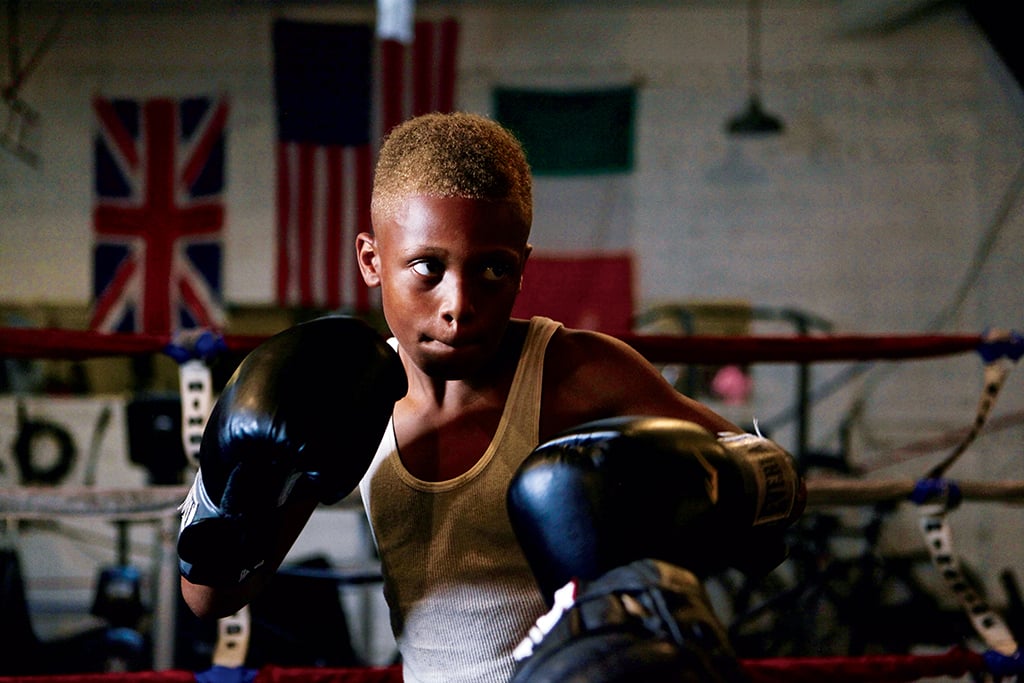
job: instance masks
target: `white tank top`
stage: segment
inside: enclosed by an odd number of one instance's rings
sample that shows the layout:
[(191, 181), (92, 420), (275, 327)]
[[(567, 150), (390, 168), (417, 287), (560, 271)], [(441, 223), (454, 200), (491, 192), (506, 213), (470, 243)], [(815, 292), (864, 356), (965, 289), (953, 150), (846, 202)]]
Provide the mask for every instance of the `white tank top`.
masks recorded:
[(405, 681), (420, 683), (505, 683), (515, 671), (511, 652), (547, 608), (513, 533), (506, 510), (506, 493), (513, 472), (538, 443), (544, 353), (549, 339), (560, 324), (546, 318), (532, 318), (507, 401), (493, 439), (477, 463), (465, 473), (448, 481), (428, 482), (416, 478), (402, 465), (391, 421), (368, 471), (360, 483), (361, 495), (382, 562), (385, 596), (389, 605), (392, 628), (401, 653)]

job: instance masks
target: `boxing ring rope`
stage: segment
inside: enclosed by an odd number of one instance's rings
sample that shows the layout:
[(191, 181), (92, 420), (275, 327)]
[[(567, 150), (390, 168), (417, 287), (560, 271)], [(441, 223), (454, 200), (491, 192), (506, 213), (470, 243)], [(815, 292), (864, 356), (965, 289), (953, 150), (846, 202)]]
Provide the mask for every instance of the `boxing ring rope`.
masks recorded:
[[(830, 335), (826, 336), (776, 335), (747, 336), (697, 335), (689, 336), (625, 334), (616, 335), (654, 363), (795, 363), (841, 361), (921, 359), (976, 351), (986, 341), (983, 334), (943, 335)], [(111, 334), (51, 328), (0, 328), (0, 357), (77, 360), (100, 357), (164, 352), (175, 341), (171, 335)], [(224, 335), (225, 348), (239, 352), (248, 352), (267, 337), (258, 335)]]
[[(65, 515), (88, 515), (128, 521), (153, 521), (168, 515), (176, 515), (178, 506), (188, 492), (188, 485), (176, 486), (148, 486), (136, 488), (102, 488), (29, 486), (12, 488), (0, 488), (0, 517), (23, 519), (37, 519)], [(855, 480), (837, 477), (821, 476), (807, 480), (807, 509), (871, 505), (909, 500), (920, 481), (911, 479)], [(964, 501), (987, 502), (1024, 505), (1024, 480), (981, 481), (977, 480), (957, 480)], [(343, 500), (339, 505), (352, 504)]]
[[(925, 677), (946, 676), (960, 677), (969, 674), (985, 673), (988, 669), (982, 656), (962, 648), (954, 648), (945, 653), (933, 655), (878, 655), (859, 657), (816, 657), (812, 658), (745, 660), (743, 666), (752, 683), (819, 683), (825, 679), (833, 683), (893, 683), (914, 681)], [(244, 681), (254, 683), (403, 683), (401, 666), (353, 669), (340, 669), (305, 667), (281, 667), (268, 665), (241, 677), (235, 672), (214, 669), (199, 673), (177, 670), (146, 672), (47, 676), (43, 677), (0, 677), (0, 683), (240, 683)]]
[(0, 489), (0, 516), (22, 519), (42, 519), (47, 517), (67, 515), (85, 515), (106, 517), (127, 521), (155, 521), (174, 513), (188, 491), (188, 487), (167, 485), (132, 488), (75, 487), (63, 486), (59, 488), (39, 486), (27, 486)]
[[(858, 506), (909, 501), (921, 480), (903, 479), (858, 481), (837, 477), (816, 477), (807, 481), (807, 509), (841, 506)], [(1024, 505), (1024, 481), (1017, 480), (989, 481), (956, 480), (964, 501), (982, 501)]]
[[(912, 335), (880, 336), (854, 335), (745, 337), (698, 335), (687, 337), (631, 334), (618, 336), (653, 363), (796, 363), (848, 361), (925, 359), (978, 351), (986, 361), (986, 374), (995, 362), (1007, 357), (1015, 363), (1021, 356), (1024, 339), (1016, 333), (994, 335)], [(994, 658), (955, 647), (945, 654), (745, 660), (744, 665), (754, 682), (821, 680), (824, 676), (837, 681), (909, 681), (939, 675), (961, 676), (969, 673), (1020, 674), (1019, 654)], [(164, 551), (173, 554), (173, 521), (187, 486), (148, 487), (137, 489), (62, 489), (27, 487), (0, 490), (0, 518), (18, 518), (69, 515), (95, 515), (135, 521), (165, 520)], [(184, 343), (194, 349), (183, 353), (180, 339), (159, 335), (121, 335), (57, 329), (0, 328), (0, 357), (78, 360), (108, 356), (168, 353), (183, 366), (196, 360), (194, 335)], [(847, 479), (815, 478), (808, 481), (808, 507), (851, 506), (912, 500), (935, 505), (935, 489), (922, 492), (922, 480), (851, 481)], [(254, 681), (351, 682), (401, 681), (401, 667), (351, 670), (290, 669), (268, 666), (254, 673)], [(216, 678), (216, 668), (199, 674), (171, 670), (126, 674), (102, 674), (75, 676), (31, 677), (31, 681), (114, 683), (121, 680), (192, 681), (202, 683), (240, 679)], [(955, 504), (964, 499), (1014, 504), (1024, 502), (1024, 481), (979, 482), (959, 481), (954, 484)], [(1005, 367), (996, 388), (988, 375), (976, 422), (945, 462), (930, 473), (932, 479), (940, 477), (981, 431), (1006, 373)], [(267, 337), (258, 335), (224, 336), (207, 345), (203, 360), (219, 351), (249, 352)], [(0, 678), (0, 683), (13, 683), (27, 678)], [(941, 516), (948, 506), (931, 512)], [(949, 496), (948, 485), (938, 497)], [(169, 586), (173, 583), (163, 577), (160, 583)]]

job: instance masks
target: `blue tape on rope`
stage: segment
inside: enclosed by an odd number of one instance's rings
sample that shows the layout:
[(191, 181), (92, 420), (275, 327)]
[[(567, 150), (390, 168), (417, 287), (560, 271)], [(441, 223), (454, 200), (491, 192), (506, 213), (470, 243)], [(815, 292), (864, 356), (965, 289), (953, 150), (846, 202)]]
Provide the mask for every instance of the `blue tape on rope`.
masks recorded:
[(1019, 675), (1024, 673), (1024, 660), (1019, 650), (1010, 655), (1006, 655), (994, 650), (989, 650), (983, 653), (983, 659), (990, 673), (997, 676), (1006, 676)]
[(197, 334), (193, 332), (180, 335), (165, 346), (164, 352), (180, 364), (193, 359), (207, 360), (227, 350), (227, 346), (223, 337), (205, 329)]
[(990, 341), (985, 341), (980, 344), (978, 348), (978, 352), (981, 356), (984, 362), (989, 363), (1004, 357), (1009, 359), (1014, 362), (1018, 361), (1024, 354), (1024, 335), (1016, 331), (1012, 331), (1007, 338), (1002, 338)]
[(944, 501), (947, 509), (955, 508), (962, 500), (962, 493), (956, 482), (945, 478), (927, 477), (917, 481), (910, 495), (910, 500), (919, 505)]
[(252, 683), (256, 678), (259, 672), (258, 670), (244, 667), (239, 668), (227, 667), (219, 665), (215, 665), (205, 671), (196, 673), (195, 676), (197, 683)]

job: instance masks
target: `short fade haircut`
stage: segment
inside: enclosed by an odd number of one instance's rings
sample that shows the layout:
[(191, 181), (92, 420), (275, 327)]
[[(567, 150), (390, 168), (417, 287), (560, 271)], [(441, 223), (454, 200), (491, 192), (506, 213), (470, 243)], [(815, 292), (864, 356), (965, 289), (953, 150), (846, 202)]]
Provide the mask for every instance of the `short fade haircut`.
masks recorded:
[(522, 145), (512, 133), (495, 121), (483, 116), (464, 112), (427, 114), (410, 119), (392, 129), (385, 139), (380, 151), (375, 172), (371, 209), (372, 215), (393, 215), (401, 201), (411, 196), (453, 197), (511, 202), (528, 228), (532, 222), (532, 176)]

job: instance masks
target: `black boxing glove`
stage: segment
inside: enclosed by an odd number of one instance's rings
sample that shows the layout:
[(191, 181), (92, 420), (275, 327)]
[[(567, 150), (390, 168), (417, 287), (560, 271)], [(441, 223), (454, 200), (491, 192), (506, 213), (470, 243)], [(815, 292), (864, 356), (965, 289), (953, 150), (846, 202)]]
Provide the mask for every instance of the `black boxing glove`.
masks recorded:
[(513, 653), (517, 668), (509, 683), (562, 683), (569, 680), (594, 683), (749, 683), (749, 678), (728, 640), (727, 632), (715, 614), (704, 587), (692, 572), (657, 560), (639, 560), (608, 572), (592, 582), (570, 582), (556, 592), (554, 608), (540, 618)]
[(752, 577), (760, 577), (778, 566), (789, 555), (785, 535), (788, 528), (803, 513), (806, 502), (806, 483), (797, 472), (796, 463), (792, 456), (773, 441), (757, 434), (720, 432), (717, 439), (733, 459), (752, 468), (753, 478), (757, 485), (758, 507), (758, 522), (738, 531), (732, 550), (723, 556), (724, 564), (740, 570)]
[[(554, 591), (572, 579), (591, 580), (610, 570), (637, 560), (653, 558), (686, 568), (702, 578), (727, 567), (774, 566), (785, 557), (777, 552), (784, 531), (802, 512), (807, 491), (791, 456), (769, 440), (747, 434), (721, 440), (697, 424), (677, 419), (653, 417), (619, 417), (583, 424), (540, 445), (523, 461), (511, 481), (506, 498), (511, 524), (545, 599), (552, 605)], [(772, 557), (761, 558), (767, 547)]]
[(330, 316), (299, 324), (268, 339), (246, 356), (226, 385), (212, 411), (201, 442), (198, 458), (200, 467), (191, 490), (181, 508), (182, 518), (178, 541), (179, 568), (183, 576), (192, 583), (219, 586), (236, 584), (266, 560), (273, 546), (284, 503), (301, 488), (325, 504), (336, 502), (352, 491), (369, 466), (396, 402), (407, 391), (407, 382), (399, 356), (372, 327), (354, 317)]

